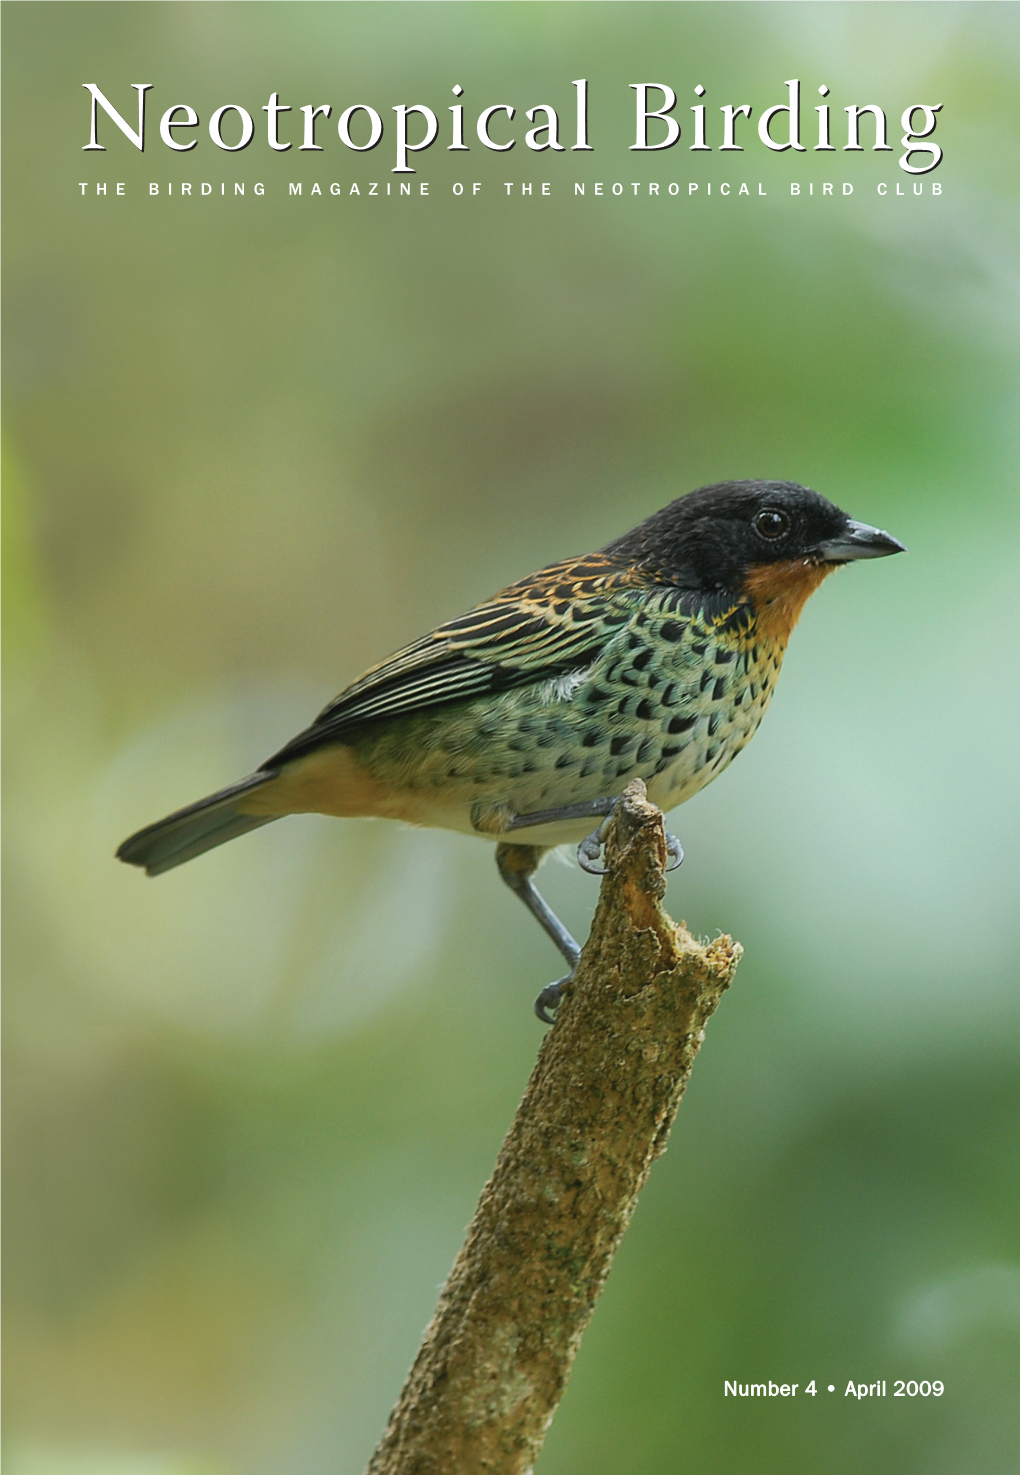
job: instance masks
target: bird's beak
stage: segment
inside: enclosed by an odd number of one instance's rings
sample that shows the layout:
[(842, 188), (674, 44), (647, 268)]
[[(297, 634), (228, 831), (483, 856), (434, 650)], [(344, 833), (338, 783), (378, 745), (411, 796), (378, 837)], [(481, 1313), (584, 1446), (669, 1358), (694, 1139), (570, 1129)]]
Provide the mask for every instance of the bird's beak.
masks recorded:
[(858, 521), (848, 519), (844, 532), (837, 537), (818, 546), (818, 553), (823, 562), (844, 563), (857, 560), (882, 557), (908, 551), (904, 545), (886, 532)]

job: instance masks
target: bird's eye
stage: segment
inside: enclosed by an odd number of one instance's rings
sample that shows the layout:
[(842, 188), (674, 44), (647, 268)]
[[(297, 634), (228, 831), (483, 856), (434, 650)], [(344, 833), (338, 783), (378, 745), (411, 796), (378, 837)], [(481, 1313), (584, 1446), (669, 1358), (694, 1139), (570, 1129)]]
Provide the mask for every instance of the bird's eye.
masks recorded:
[(753, 519), (752, 526), (759, 535), (768, 540), (774, 540), (780, 538), (790, 529), (790, 519), (785, 513), (775, 510), (765, 510), (758, 513)]

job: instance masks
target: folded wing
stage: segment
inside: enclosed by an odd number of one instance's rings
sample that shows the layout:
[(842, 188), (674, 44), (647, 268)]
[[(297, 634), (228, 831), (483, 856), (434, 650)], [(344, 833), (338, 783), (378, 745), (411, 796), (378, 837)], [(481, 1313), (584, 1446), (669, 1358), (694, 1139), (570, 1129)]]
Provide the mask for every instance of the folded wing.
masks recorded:
[(275, 769), (324, 745), (351, 740), (358, 729), (367, 724), (565, 674), (589, 665), (631, 615), (625, 591), (638, 585), (634, 575), (601, 553), (550, 567), (523, 580), (401, 650), (354, 682), (321, 712), (313, 724), (262, 765), (263, 770)]

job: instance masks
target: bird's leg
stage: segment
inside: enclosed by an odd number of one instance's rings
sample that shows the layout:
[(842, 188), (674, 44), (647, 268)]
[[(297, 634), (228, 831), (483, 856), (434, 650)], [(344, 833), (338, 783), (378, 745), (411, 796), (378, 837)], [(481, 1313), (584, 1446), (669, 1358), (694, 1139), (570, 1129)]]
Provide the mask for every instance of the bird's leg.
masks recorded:
[[(570, 973), (543, 989), (535, 1003), (535, 1012), (546, 1024), (554, 1022), (548, 1010), (557, 1008), (561, 1000), (564, 986), (572, 980), (580, 955), (580, 947), (539, 893), (532, 880), (544, 852), (544, 847), (503, 842), (497, 846), (496, 861), (502, 879), (523, 901), (558, 948), (570, 966)], [(620, 800), (608, 797), (516, 816), (505, 826), (506, 830), (522, 829), (603, 815), (600, 825), (579, 844), (577, 852), (579, 864), (591, 874), (604, 874), (606, 868), (599, 864), (607, 823)], [(676, 870), (685, 856), (679, 840), (668, 831), (665, 835), (668, 859), (667, 871)]]
[(561, 1000), (563, 988), (573, 977), (581, 952), (580, 946), (541, 896), (532, 880), (544, 853), (543, 847), (505, 843), (499, 843), (496, 852), (496, 861), (502, 879), (526, 905), (552, 940), (570, 966), (569, 973), (556, 982), (546, 986), (535, 1001), (535, 1011), (540, 1019), (549, 1024), (553, 1023), (553, 1017), (548, 1011), (557, 1007)]
[[(580, 866), (591, 874), (604, 874), (606, 868), (599, 864), (607, 822), (619, 802), (618, 798), (601, 798), (596, 800), (517, 816), (508, 824), (507, 829), (529, 828), (540, 825), (604, 815), (599, 826), (578, 845), (577, 854)], [(678, 868), (685, 856), (678, 837), (667, 831), (665, 835), (668, 863), (665, 869), (670, 872)]]
[(583, 819), (610, 815), (618, 803), (618, 798), (601, 798), (590, 801), (586, 801), (541, 811), (515, 815), (504, 828), (508, 830), (527, 828), (577, 819)]

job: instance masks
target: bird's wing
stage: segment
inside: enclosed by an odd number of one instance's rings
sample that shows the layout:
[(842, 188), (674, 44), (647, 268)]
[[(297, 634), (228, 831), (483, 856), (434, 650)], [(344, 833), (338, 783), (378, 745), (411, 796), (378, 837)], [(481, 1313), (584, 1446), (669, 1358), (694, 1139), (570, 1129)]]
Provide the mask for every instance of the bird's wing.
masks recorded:
[(633, 613), (625, 591), (637, 592), (643, 580), (602, 553), (551, 566), (504, 589), (497, 595), (394, 654), (347, 688), (319, 714), (315, 721), (261, 767), (271, 769), (325, 745), (349, 739), (353, 730), (363, 725), (578, 670), (591, 663)]

